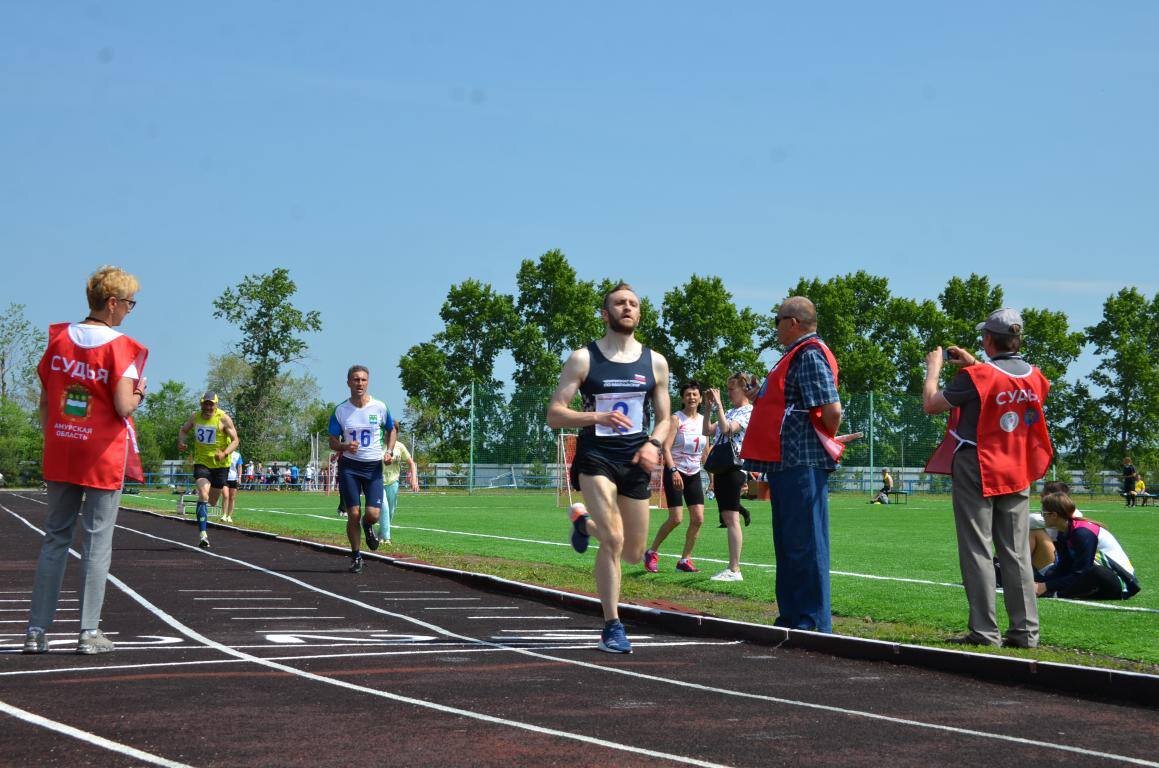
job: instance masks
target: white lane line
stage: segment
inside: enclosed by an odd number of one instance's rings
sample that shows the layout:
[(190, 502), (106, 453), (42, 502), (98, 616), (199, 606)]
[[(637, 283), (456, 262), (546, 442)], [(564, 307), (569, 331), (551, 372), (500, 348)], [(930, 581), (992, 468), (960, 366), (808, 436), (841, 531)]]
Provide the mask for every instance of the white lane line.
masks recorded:
[[(28, 623), (27, 619), (18, 619), (14, 620), (5, 619), (0, 620), (0, 624), (26, 624)], [(78, 618), (56, 618), (52, 623), (79, 623), (80, 619)]]
[(483, 606), (456, 606), (452, 607), (428, 607), (423, 609), (430, 611), (478, 611), (493, 610), (497, 611), (506, 610), (520, 610), (520, 606), (487, 607)]
[(287, 597), (194, 597), (194, 601), (289, 601), (293, 598)]
[[(676, 679), (664, 678), (617, 667), (606, 667), (595, 663), (553, 656), (524, 648), (508, 647), (512, 653), (622, 676), (739, 698), (774, 703), (940, 732), (1005, 742), (1159, 768), (1159, 763), (1133, 757), (1057, 743), (915, 720), (816, 703), (714, 687)], [(334, 680), (278, 664), (270, 664), (257, 657), (235, 653), (225, 646), (195, 632), (147, 601), (118, 579), (110, 575), (110, 580), (175, 628), (190, 637), (229, 654), (252, 659), (256, 663), (331, 684), (442, 711), (447, 711), (490, 722), (507, 723), (500, 719), (464, 710), (456, 710), (437, 704), (362, 687), (342, 680)], [(395, 613), (321, 588), (285, 574), (275, 572), (257, 565), (118, 524), (123, 530), (148, 538), (191, 550), (202, 555), (241, 565), (297, 585), (308, 590), (379, 613), (416, 624), (438, 634), (484, 645), (492, 645), (488, 641), (462, 636), (414, 617)], [(625, 745), (605, 744), (588, 736), (558, 732), (560, 736), (641, 754), (651, 754), (650, 751)], [(539, 732), (552, 732), (548, 729), (512, 721), (511, 726)], [(4, 509), (29, 527), (43, 534), (28, 521), (0, 505)], [(669, 759), (689, 761), (693, 764), (709, 765), (689, 758), (665, 756)]]
[(275, 621), (292, 620), (296, 621), (307, 620), (343, 620), (347, 617), (341, 616), (313, 616), (309, 617), (295, 616), (261, 616), (259, 617), (228, 617), (233, 621)]
[(30, 724), (74, 738), (94, 746), (150, 764), (170, 768), (192, 768), (189, 765), (158, 756), (105, 738), (60, 722), (43, 717), (0, 701), (0, 712)]
[(360, 593), (365, 594), (400, 594), (404, 595), (415, 594), (449, 594), (450, 590), (412, 590), (394, 591), (372, 590), (359, 590)]
[(273, 589), (178, 589), (178, 593), (225, 593), (229, 594), (246, 593), (272, 593)]
[(519, 616), (504, 615), (500, 616), (467, 616), (466, 618), (470, 620), (501, 620), (503, 621), (512, 620), (571, 620), (572, 617), (555, 615), (526, 616)]
[(318, 608), (294, 608), (290, 606), (246, 606), (239, 608), (213, 608), (213, 610), (318, 610)]
[[(0, 599), (0, 603), (31, 603), (31, 598), (15, 599)], [(58, 601), (61, 603), (71, 602), (75, 603), (79, 602), (79, 598), (63, 598)]]
[[(25, 608), (0, 608), (0, 613), (27, 613), (29, 609)], [(81, 609), (78, 607), (71, 607), (67, 608), (58, 608), (56, 612), (63, 612), (70, 611), (75, 612)]]
[(444, 598), (425, 598), (389, 597), (384, 599), (391, 602), (400, 601), (419, 601), (423, 602), (442, 601), (478, 601), (482, 598), (468, 598), (464, 597)]
[[(512, 653), (622, 676), (715, 694), (814, 710), (940, 732), (1017, 744), (1159, 768), (1159, 763), (1129, 756), (998, 733), (965, 728), (798, 700), (721, 688), (670, 678), (665, 678), (618, 667), (607, 667), (596, 663), (550, 655), (526, 648), (508, 647)], [(461, 635), (418, 618), (392, 612), (347, 596), (332, 592), (285, 574), (272, 571), (261, 566), (139, 530), (117, 525), (122, 529), (144, 537), (185, 548), (197, 553), (237, 564), (294, 584), (313, 592), (417, 625), (442, 636), (485, 645), (505, 646)], [(421, 703), (420, 706), (443, 707), (432, 703)], [(568, 735), (567, 738), (588, 739), (579, 735)], [(383, 692), (384, 697), (392, 698), (397, 695)]]

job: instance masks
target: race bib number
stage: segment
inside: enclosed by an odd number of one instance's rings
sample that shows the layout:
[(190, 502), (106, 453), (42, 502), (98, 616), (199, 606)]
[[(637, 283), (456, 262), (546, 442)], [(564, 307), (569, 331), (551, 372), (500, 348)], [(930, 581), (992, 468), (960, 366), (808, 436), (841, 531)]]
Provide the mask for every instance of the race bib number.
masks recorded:
[(217, 428), (213, 426), (197, 426), (195, 430), (195, 439), (197, 443), (205, 445), (216, 445), (217, 441)]
[(603, 413), (616, 410), (626, 415), (631, 422), (631, 426), (627, 428), (613, 428), (600, 424), (595, 424), (595, 432), (597, 436), (604, 437), (630, 435), (643, 431), (643, 417), (646, 392), (630, 392), (628, 393), (604, 393), (595, 395), (595, 404), (596, 412)]
[(703, 435), (685, 435), (683, 438), (683, 453), (692, 456), (699, 455), (703, 450), (705, 446), (705, 441)]

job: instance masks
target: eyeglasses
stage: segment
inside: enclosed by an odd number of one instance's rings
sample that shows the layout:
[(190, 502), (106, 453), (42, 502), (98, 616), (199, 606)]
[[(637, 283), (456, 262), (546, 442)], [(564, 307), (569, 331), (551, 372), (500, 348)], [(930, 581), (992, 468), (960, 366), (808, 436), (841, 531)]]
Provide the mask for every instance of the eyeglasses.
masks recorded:
[(775, 325), (779, 325), (782, 320), (795, 319), (795, 317), (787, 315), (783, 315), (777, 314), (774, 319), (775, 321)]
[(120, 297), (116, 297), (119, 302), (123, 302), (127, 304), (130, 312), (134, 309), (137, 303), (136, 300)]

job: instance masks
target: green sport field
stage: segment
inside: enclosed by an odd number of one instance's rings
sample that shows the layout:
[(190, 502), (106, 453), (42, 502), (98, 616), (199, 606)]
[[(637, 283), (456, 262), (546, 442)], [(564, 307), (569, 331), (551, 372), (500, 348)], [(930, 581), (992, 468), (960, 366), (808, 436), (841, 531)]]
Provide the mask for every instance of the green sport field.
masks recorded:
[[(950, 503), (947, 496), (913, 495), (908, 505), (867, 505), (865, 495), (837, 493), (831, 497), (832, 597), (835, 633), (930, 645), (965, 630), (967, 606), (959, 575)], [(392, 530), (392, 543), (379, 551), (558, 588), (594, 593), (592, 570), (596, 545), (580, 556), (568, 545), (569, 523), (553, 492), (401, 492)], [(1004, 649), (991, 652), (1159, 673), (1159, 507), (1124, 508), (1121, 500), (1106, 498), (1079, 502), (1086, 516), (1107, 524), (1131, 557), (1144, 590), (1131, 600), (1103, 602), (1040, 601), (1041, 648), (1033, 650)], [(742, 557), (743, 583), (719, 583), (708, 580), (727, 563), (726, 531), (718, 528), (715, 504), (708, 501), (705, 524), (693, 555), (700, 573), (678, 573), (674, 568), (686, 527), (677, 528), (661, 548), (660, 574), (647, 574), (641, 565), (625, 565), (622, 599), (627, 602), (660, 601), (696, 611), (747, 621), (771, 623), (776, 615), (773, 599), (773, 556), (769, 502), (745, 501), (752, 514)], [(241, 492), (234, 517), (238, 526), (337, 544), (345, 543), (345, 519), (336, 516), (337, 496), (289, 491)], [(160, 510), (175, 514), (177, 497), (164, 490), (143, 490), (139, 495), (123, 495), (123, 506)], [(652, 510), (651, 533), (667, 518), (665, 510)], [(1001, 626), (1005, 618), (1000, 594), (997, 601)], [(187, 505), (186, 516), (192, 520), (193, 505)]]

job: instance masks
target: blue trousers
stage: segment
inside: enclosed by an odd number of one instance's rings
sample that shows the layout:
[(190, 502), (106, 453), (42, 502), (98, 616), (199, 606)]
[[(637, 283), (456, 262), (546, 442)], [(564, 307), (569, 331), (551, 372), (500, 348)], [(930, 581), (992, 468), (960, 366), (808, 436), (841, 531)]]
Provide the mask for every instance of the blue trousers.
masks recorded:
[(800, 466), (768, 474), (772, 512), (773, 534), (776, 563), (776, 597), (779, 614), (774, 624), (781, 627), (831, 632), (828, 484), (829, 473), (825, 470)]
[(391, 523), (392, 517), (396, 508), (399, 486), (399, 482), (396, 481), (392, 483), (384, 485), (384, 502), (380, 512), (379, 524), (380, 538), (385, 541), (391, 539)]

